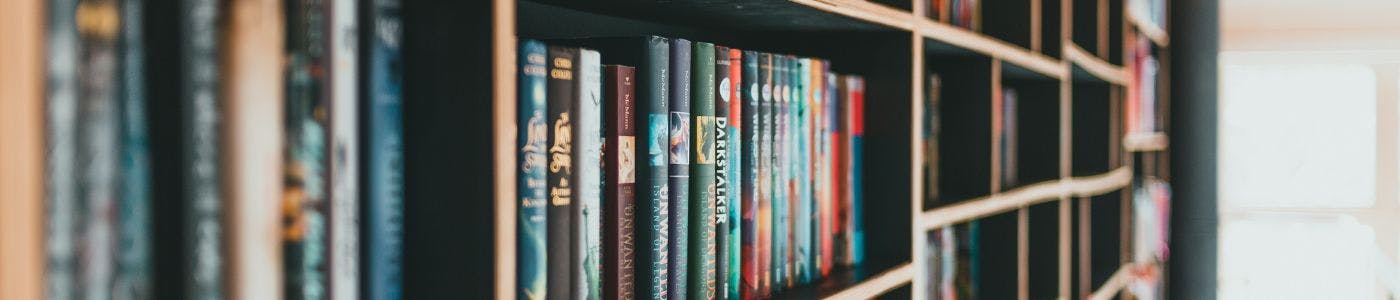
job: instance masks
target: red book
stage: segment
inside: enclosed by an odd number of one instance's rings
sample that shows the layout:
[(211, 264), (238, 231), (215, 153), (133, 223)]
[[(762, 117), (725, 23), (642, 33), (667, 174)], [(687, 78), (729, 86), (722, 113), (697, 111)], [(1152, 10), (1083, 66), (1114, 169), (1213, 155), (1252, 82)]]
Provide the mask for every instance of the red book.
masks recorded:
[(606, 173), (605, 188), (606, 197), (604, 213), (604, 264), (604, 299), (634, 299), (635, 233), (635, 141), (636, 126), (635, 117), (635, 69), (629, 66), (607, 65), (604, 69), (604, 95), (605, 115), (612, 119), (605, 122), (604, 164)]

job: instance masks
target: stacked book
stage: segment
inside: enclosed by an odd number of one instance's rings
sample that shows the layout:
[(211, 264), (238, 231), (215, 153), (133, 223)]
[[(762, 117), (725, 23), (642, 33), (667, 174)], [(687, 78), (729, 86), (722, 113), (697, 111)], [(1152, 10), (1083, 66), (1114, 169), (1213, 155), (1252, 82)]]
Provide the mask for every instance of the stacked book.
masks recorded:
[(784, 290), (819, 281), (835, 269), (851, 267), (862, 262), (861, 157), (864, 81), (860, 76), (834, 74), (826, 60), (735, 49), (682, 39), (646, 36), (521, 42), (519, 49), (518, 176), (517, 298), (654, 299), (748, 299), (769, 297)]

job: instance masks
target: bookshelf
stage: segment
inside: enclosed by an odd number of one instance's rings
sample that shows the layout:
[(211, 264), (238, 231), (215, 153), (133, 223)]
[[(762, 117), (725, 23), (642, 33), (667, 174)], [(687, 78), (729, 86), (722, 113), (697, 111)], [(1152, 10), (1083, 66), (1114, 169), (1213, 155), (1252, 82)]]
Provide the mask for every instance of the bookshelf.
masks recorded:
[[(650, 34), (713, 42), (719, 45), (829, 58), (838, 72), (864, 75), (867, 80), (865, 177), (868, 262), (854, 269), (837, 271), (819, 282), (781, 293), (776, 298), (858, 299), (920, 295), (925, 289), (921, 272), (926, 230), (981, 220), (1007, 239), (992, 245), (998, 261), (988, 272), (1009, 298), (1082, 298), (1116, 293), (1129, 269), (1130, 186), (1144, 174), (1169, 180), (1165, 121), (1162, 132), (1128, 133), (1122, 118), (1134, 34), (1146, 35), (1164, 63), (1170, 60), (1166, 27), (1129, 12), (1124, 0), (1039, 0), (985, 1), (980, 32), (925, 17), (930, 8), (926, 0), (723, 0), (631, 2), (547, 0), (492, 0), (488, 1), (406, 1), (403, 6), (404, 130), (404, 298), (455, 298), (490, 295), (499, 299), (514, 298), (516, 245), (516, 42), (523, 37), (539, 39)], [(15, 17), (18, 22), (29, 48), (1, 52), (0, 59), (28, 64), (2, 71), (5, 117), (28, 125), (0, 127), (1, 136), (22, 146), (0, 150), (3, 203), (0, 242), (27, 245), (0, 251), (0, 265), (24, 264), (0, 272), (2, 279), (41, 272), (41, 234), (14, 228), (42, 228), (41, 219), (8, 217), (40, 215), (40, 184), (9, 179), (42, 179), (42, 127), (42, 78), (39, 19)], [(926, 74), (942, 73), (940, 162), (940, 188), (937, 204), (923, 198), (923, 136)], [(1025, 125), (1018, 140), (1020, 183), (1001, 182), (1001, 146), (990, 129), (999, 117), (990, 103), (1010, 86), (1021, 94), (1021, 108), (1015, 118)], [(152, 56), (156, 56), (175, 26), (151, 21)], [(40, 283), (0, 279), (6, 292), (40, 295)], [(22, 1), (29, 10), (7, 10), (6, 16), (33, 16), (41, 1)], [(1168, 115), (1169, 93), (1159, 88), (1160, 116)], [(152, 95), (153, 106), (177, 101), (173, 95)], [(159, 282), (178, 282), (178, 272), (160, 272)], [(175, 73), (157, 70), (151, 79), (170, 79)], [(179, 183), (158, 183), (157, 191), (175, 190)], [(170, 174), (166, 166), (157, 166), (156, 176)], [(158, 12), (172, 12), (172, 4), (160, 4)], [(8, 86), (23, 77), (24, 89)], [(1166, 68), (1157, 86), (1166, 88)]]

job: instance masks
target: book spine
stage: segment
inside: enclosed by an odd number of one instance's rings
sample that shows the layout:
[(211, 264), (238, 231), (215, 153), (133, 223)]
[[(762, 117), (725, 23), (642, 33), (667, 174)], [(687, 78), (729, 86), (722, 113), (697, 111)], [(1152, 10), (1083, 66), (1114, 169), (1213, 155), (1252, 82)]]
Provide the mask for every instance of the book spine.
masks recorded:
[(689, 200), (690, 154), (691, 150), (690, 143), (691, 107), (690, 103), (691, 53), (691, 42), (683, 39), (671, 39), (669, 107), (670, 116), (669, 153), (670, 162), (669, 193), (669, 235), (668, 290), (671, 299), (687, 299), (688, 250)]
[(772, 292), (775, 293), (787, 286), (788, 263), (789, 229), (789, 192), (788, 173), (791, 165), (786, 161), (790, 147), (787, 127), (789, 123), (788, 116), (788, 107), (789, 89), (787, 80), (789, 76), (786, 56), (774, 55), (773, 62), (774, 85), (773, 100), (773, 114), (774, 122), (773, 143), (774, 147), (770, 163), (773, 167), (773, 245), (772, 267), (774, 270)]
[[(282, 292), (282, 258), (279, 230), (282, 223), (279, 200), (282, 196), (283, 177), (269, 176), (283, 171), (283, 108), (285, 91), (281, 75), (284, 70), (285, 32), (281, 2), (264, 0), (235, 0), (226, 2), (227, 13), (223, 43), (238, 47), (228, 47), (223, 56), (223, 114), (226, 119), (222, 132), (225, 145), (221, 161), (230, 162), (222, 172), (227, 197), (224, 201), (227, 251), (223, 260), (227, 262), (226, 297), (234, 299), (262, 299), (277, 298)], [(115, 297), (119, 299), (140, 299), (144, 297)]]
[(220, 123), (219, 76), (219, 44), (220, 4), (213, 0), (186, 0), (182, 17), (182, 59), (184, 63), (182, 73), (186, 111), (184, 122), (186, 161), (185, 171), (187, 199), (185, 223), (187, 258), (186, 297), (190, 299), (216, 299), (222, 297), (223, 267), (221, 260), (223, 236), (221, 202), (222, 192), (219, 183)]
[(816, 261), (815, 266), (818, 276), (825, 277), (831, 272), (831, 249), (830, 186), (825, 180), (830, 178), (830, 139), (829, 106), (830, 100), (826, 97), (825, 78), (827, 63), (821, 60), (814, 60), (809, 81), (812, 85), (809, 92), (813, 99), (812, 103), (814, 124), (812, 132), (817, 146), (812, 160), (815, 166), (815, 171), (809, 181), (814, 189), (815, 198), (814, 231), (814, 249)]
[(550, 46), (548, 51), (550, 65), (547, 92), (547, 114), (551, 128), (548, 138), (550, 160), (548, 178), (550, 202), (547, 212), (548, 229), (547, 253), (552, 253), (553, 259), (548, 260), (546, 295), (551, 299), (567, 299), (571, 294), (571, 279), (574, 272), (571, 263), (572, 243), (572, 201), (576, 184), (573, 183), (573, 125), (572, 108), (578, 89), (575, 69), (578, 53), (577, 48)]
[(78, 245), (74, 248), (78, 258), (78, 294), (87, 299), (101, 299), (113, 297), (110, 293), (117, 258), (115, 254), (118, 225), (116, 216), (119, 181), (118, 172), (120, 147), (119, 130), (120, 79), (118, 66), (119, 26), (120, 10), (118, 1), (86, 0), (79, 2), (75, 13), (78, 33), (77, 100), (76, 124), (77, 136), (77, 172), (69, 175), (77, 178), (77, 209), (73, 211), (77, 217)]
[(720, 92), (727, 92), (729, 109), (726, 123), (728, 127), (727, 134), (728, 183), (727, 194), (727, 236), (724, 244), (725, 254), (720, 256), (726, 260), (726, 276), (721, 276), (724, 299), (740, 299), (741, 239), (744, 227), (741, 217), (745, 210), (740, 202), (742, 197), (741, 192), (748, 185), (743, 181), (744, 163), (742, 131), (747, 126), (743, 126), (743, 102), (741, 98), (741, 86), (743, 79), (743, 70), (742, 51), (738, 49), (729, 49), (728, 58), (728, 91), (722, 88)]
[(359, 285), (359, 186), (358, 110), (358, 99), (356, 81), (358, 77), (358, 49), (356, 39), (357, 27), (357, 0), (333, 0), (331, 4), (330, 57), (332, 61), (331, 69), (331, 119), (332, 129), (329, 159), (331, 185), (330, 272), (331, 297), (337, 299), (358, 299)]
[(689, 299), (713, 299), (715, 288), (715, 178), (716, 174), (715, 137), (715, 48), (712, 44), (703, 42), (693, 42), (691, 77), (691, 116), (693, 129), (691, 133), (692, 149), (688, 151), (691, 156), (690, 175), (690, 203), (689, 246), (688, 281), (687, 286), (693, 290), (688, 292)]
[(758, 82), (761, 86), (759, 103), (759, 110), (756, 116), (759, 120), (759, 131), (758, 154), (759, 169), (756, 173), (758, 206), (757, 219), (757, 227), (758, 237), (755, 243), (758, 250), (757, 257), (758, 297), (765, 297), (771, 293), (771, 288), (775, 281), (773, 232), (774, 228), (774, 192), (773, 147), (775, 122), (773, 110), (774, 83), (773, 76), (773, 56), (768, 53), (762, 53), (758, 60)]
[(604, 69), (604, 114), (611, 120), (605, 124), (604, 156), (606, 193), (610, 201), (606, 201), (603, 212), (604, 244), (604, 285), (603, 290), (605, 299), (635, 299), (634, 286), (636, 238), (635, 219), (636, 215), (635, 198), (636, 169), (635, 164), (636, 146), (636, 125), (635, 68), (627, 66), (609, 65)]
[(925, 90), (923, 127), (922, 127), (924, 163), (923, 167), (924, 181), (923, 196), (925, 209), (931, 208), (938, 204), (938, 182), (939, 176), (938, 153), (939, 122), (940, 122), (938, 105), (941, 86), (940, 74), (932, 73), (926, 76), (927, 80)]
[(795, 136), (797, 137), (795, 158), (792, 163), (797, 169), (794, 186), (797, 187), (797, 203), (794, 218), (794, 259), (796, 284), (803, 284), (809, 282), (813, 279), (812, 232), (813, 195), (809, 179), (813, 162), (811, 158), (812, 143), (811, 134), (811, 117), (810, 96), (808, 92), (810, 76), (810, 58), (800, 58), (795, 60), (797, 67), (794, 71), (794, 96), (793, 106), (797, 112), (795, 116), (796, 126)]
[(77, 176), (78, 128), (79, 48), (80, 44), (75, 14), (78, 4), (77, 0), (50, 0), (46, 5), (47, 17), (46, 48), (46, 99), (44, 105), (45, 139), (45, 227), (45, 296), (51, 299), (72, 299), (79, 297), (80, 283), (78, 278), (80, 236), (78, 183)]
[(714, 128), (715, 176), (714, 206), (715, 284), (715, 299), (727, 299), (728, 295), (730, 266), (728, 257), (731, 252), (729, 248), (731, 241), (730, 228), (738, 226), (730, 222), (733, 183), (737, 178), (731, 176), (734, 160), (732, 156), (732, 143), (730, 121), (732, 96), (730, 90), (732, 84), (730, 70), (729, 48), (717, 45), (714, 49), (715, 54), (714, 73), (714, 98), (715, 124)]
[(550, 130), (546, 120), (546, 78), (548, 53), (545, 45), (539, 41), (525, 40), (520, 43), (520, 56), (519, 109), (517, 118), (518, 130), (517, 146), (519, 150), (520, 175), (517, 179), (517, 189), (519, 196), (517, 230), (517, 288), (516, 297), (522, 299), (543, 299), (546, 295), (546, 266), (549, 260), (546, 247), (547, 243), (547, 162), (546, 149)]
[(850, 196), (851, 234), (852, 238), (851, 247), (851, 264), (856, 265), (860, 264), (864, 259), (863, 204), (863, 124), (864, 79), (858, 76), (849, 76), (850, 93), (850, 123), (850, 161), (849, 178)]
[(796, 58), (787, 54), (784, 59), (785, 68), (784, 73), (784, 118), (786, 123), (783, 128), (784, 139), (783, 154), (779, 161), (785, 168), (783, 181), (786, 189), (785, 196), (785, 218), (784, 265), (784, 288), (791, 288), (795, 286), (798, 280), (797, 276), (798, 266), (796, 261), (798, 248), (796, 235), (801, 197), (797, 181), (802, 163), (798, 161), (799, 157), (799, 134), (800, 130), (799, 113), (797, 105), (799, 100), (797, 83), (798, 77), (796, 73), (799, 67)]
[[(371, 21), (367, 23), (370, 40), (368, 73), (370, 78), (368, 97), (369, 104), (366, 149), (369, 159), (366, 165), (368, 185), (366, 218), (368, 222), (366, 246), (367, 298), (375, 300), (398, 300), (402, 291), (403, 178), (402, 81), (400, 47), (402, 32), (399, 13), (400, 0), (373, 0), (370, 7)], [(533, 179), (539, 187), (527, 189), (523, 184), (518, 192), (521, 197), (520, 233), (532, 230), (542, 231), (543, 213), (543, 136), (534, 141), (521, 139), (521, 161), (541, 163), (535, 169), (523, 170), (519, 180)], [(522, 87), (538, 85), (543, 91), (544, 59), (545, 54), (542, 44), (526, 42), (521, 45), (521, 79), (520, 128), (526, 131), (532, 128), (531, 117), (539, 115), (538, 124), (543, 127), (543, 95), (526, 95)], [(518, 249), (536, 246), (519, 243)], [(529, 153), (523, 152), (526, 146), (535, 147)], [(528, 132), (521, 132), (520, 137), (529, 138)], [(520, 281), (525, 283), (527, 278), (521, 276)], [(526, 203), (526, 197), (533, 202)], [(526, 255), (522, 250), (520, 258)], [(523, 275), (525, 269), (518, 269)]]
[(287, 42), (288, 57), (285, 117), (286, 143), (283, 208), (284, 239), (285, 297), (289, 299), (325, 299), (329, 286), (327, 282), (327, 217), (328, 204), (326, 144), (327, 118), (325, 114), (328, 104), (325, 73), (328, 42), (326, 23), (327, 6), (321, 1), (293, 1), (288, 5), (287, 18), (288, 37)]
[(740, 193), (741, 233), (740, 268), (739, 299), (755, 299), (759, 297), (760, 272), (759, 265), (759, 227), (758, 223), (760, 180), (760, 128), (759, 107), (760, 103), (759, 54), (753, 51), (744, 51), (742, 55), (741, 100), (740, 120), (734, 123), (739, 130), (742, 141), (738, 148), (743, 164), (739, 167), (741, 179)]
[(143, 39), (143, 0), (126, 0), (121, 3), (120, 69), (121, 75), (121, 101), (119, 105), (121, 158), (120, 165), (120, 196), (118, 220), (120, 225), (117, 241), (117, 267), (113, 285), (114, 298), (125, 299), (146, 299), (154, 297), (153, 285), (151, 277), (153, 273), (151, 225), (151, 175), (145, 107), (144, 70), (145, 55)]
[(573, 125), (575, 148), (573, 152), (574, 172), (574, 186), (577, 192), (573, 208), (573, 243), (572, 262), (574, 277), (572, 283), (573, 299), (601, 299), (602, 295), (602, 210), (602, 149), (603, 145), (602, 122), (602, 66), (599, 52), (591, 49), (580, 49), (575, 72), (577, 79), (576, 84), (579, 89), (574, 104), (576, 118)]
[(1017, 173), (1018, 166), (1017, 161), (1017, 126), (1016, 117), (1017, 95), (1014, 89), (1004, 88), (1002, 94), (1002, 98), (999, 106), (997, 107), (1000, 114), (1000, 128), (998, 136), (1000, 140), (1001, 152), (1001, 188), (1005, 190), (1018, 185), (1019, 177)]
[(834, 239), (835, 263), (842, 266), (848, 266), (849, 249), (848, 245), (850, 240), (848, 228), (849, 221), (848, 206), (847, 180), (849, 156), (848, 145), (849, 138), (848, 131), (848, 119), (849, 103), (846, 91), (848, 90), (845, 80), (839, 79), (844, 77), (830, 72), (826, 77), (832, 87), (830, 91), (835, 109), (834, 116), (835, 130), (833, 147), (834, 165), (834, 173), (831, 180), (834, 190), (835, 197), (833, 206), (835, 219), (834, 227), (836, 232)]
[(639, 285), (636, 290), (640, 292), (639, 299), (668, 299), (669, 243), (669, 129), (669, 60), (671, 50), (668, 39), (651, 36), (644, 39), (646, 53), (642, 59), (644, 63), (639, 71), (644, 78), (639, 78), (640, 98), (638, 104), (645, 113), (646, 123), (638, 128), (643, 139), (641, 148), (647, 151), (644, 164), (638, 168), (639, 186), (644, 190), (639, 193), (638, 204), (641, 208), (638, 218), (645, 227), (637, 231), (643, 246), (637, 257), (641, 265), (638, 271)]

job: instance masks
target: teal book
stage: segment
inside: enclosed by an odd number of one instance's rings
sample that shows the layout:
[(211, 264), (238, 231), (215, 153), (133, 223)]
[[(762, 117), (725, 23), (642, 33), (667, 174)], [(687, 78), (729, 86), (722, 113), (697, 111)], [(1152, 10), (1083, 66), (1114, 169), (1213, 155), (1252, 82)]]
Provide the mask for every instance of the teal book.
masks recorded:
[(795, 154), (790, 163), (796, 168), (793, 178), (794, 185), (797, 189), (796, 195), (794, 221), (794, 251), (795, 279), (797, 284), (804, 284), (813, 280), (812, 232), (814, 201), (810, 182), (811, 168), (812, 162), (810, 158), (811, 143), (809, 105), (810, 98), (807, 92), (810, 69), (810, 59), (806, 58), (795, 59), (796, 67), (792, 71), (794, 79), (792, 108), (796, 111), (793, 118), (796, 129), (794, 133), (796, 140)]
[(517, 146), (520, 171), (517, 180), (518, 205), (517, 228), (517, 258), (516, 265), (517, 281), (516, 298), (521, 299), (544, 299), (546, 295), (546, 265), (549, 258), (546, 251), (547, 227), (547, 183), (546, 173), (547, 165), (546, 146), (549, 128), (546, 119), (546, 94), (547, 54), (545, 44), (531, 39), (520, 42), (517, 126)]
[(703, 42), (694, 42), (692, 51), (691, 96), (691, 148), (689, 219), (689, 247), (688, 286), (691, 290), (687, 292), (689, 299), (714, 299), (716, 290), (715, 263), (715, 196), (716, 192), (715, 171), (715, 67), (715, 48), (712, 44)]
[(789, 109), (788, 102), (790, 88), (787, 80), (790, 76), (787, 57), (783, 55), (773, 55), (773, 116), (774, 122), (772, 163), (773, 183), (772, 198), (773, 220), (773, 241), (772, 260), (773, 276), (771, 293), (776, 293), (787, 286), (788, 272), (789, 244), (789, 195), (790, 187), (787, 175), (790, 169), (787, 161), (789, 146), (788, 126), (790, 122), (788, 116)]
[(670, 128), (669, 135), (669, 206), (670, 210), (669, 231), (668, 290), (670, 299), (687, 299), (687, 287), (689, 240), (689, 197), (691, 145), (691, 88), (692, 46), (690, 41), (682, 39), (671, 39), (669, 79), (670, 84), (669, 95)]
[(142, 20), (144, 1), (136, 0), (126, 0), (121, 3), (121, 80), (120, 126), (121, 136), (121, 192), (117, 219), (120, 224), (117, 242), (117, 267), (114, 281), (113, 298), (122, 299), (147, 299), (155, 297), (152, 278), (154, 271), (152, 224), (151, 159), (148, 144), (149, 135), (147, 125), (144, 70), (145, 57)]

